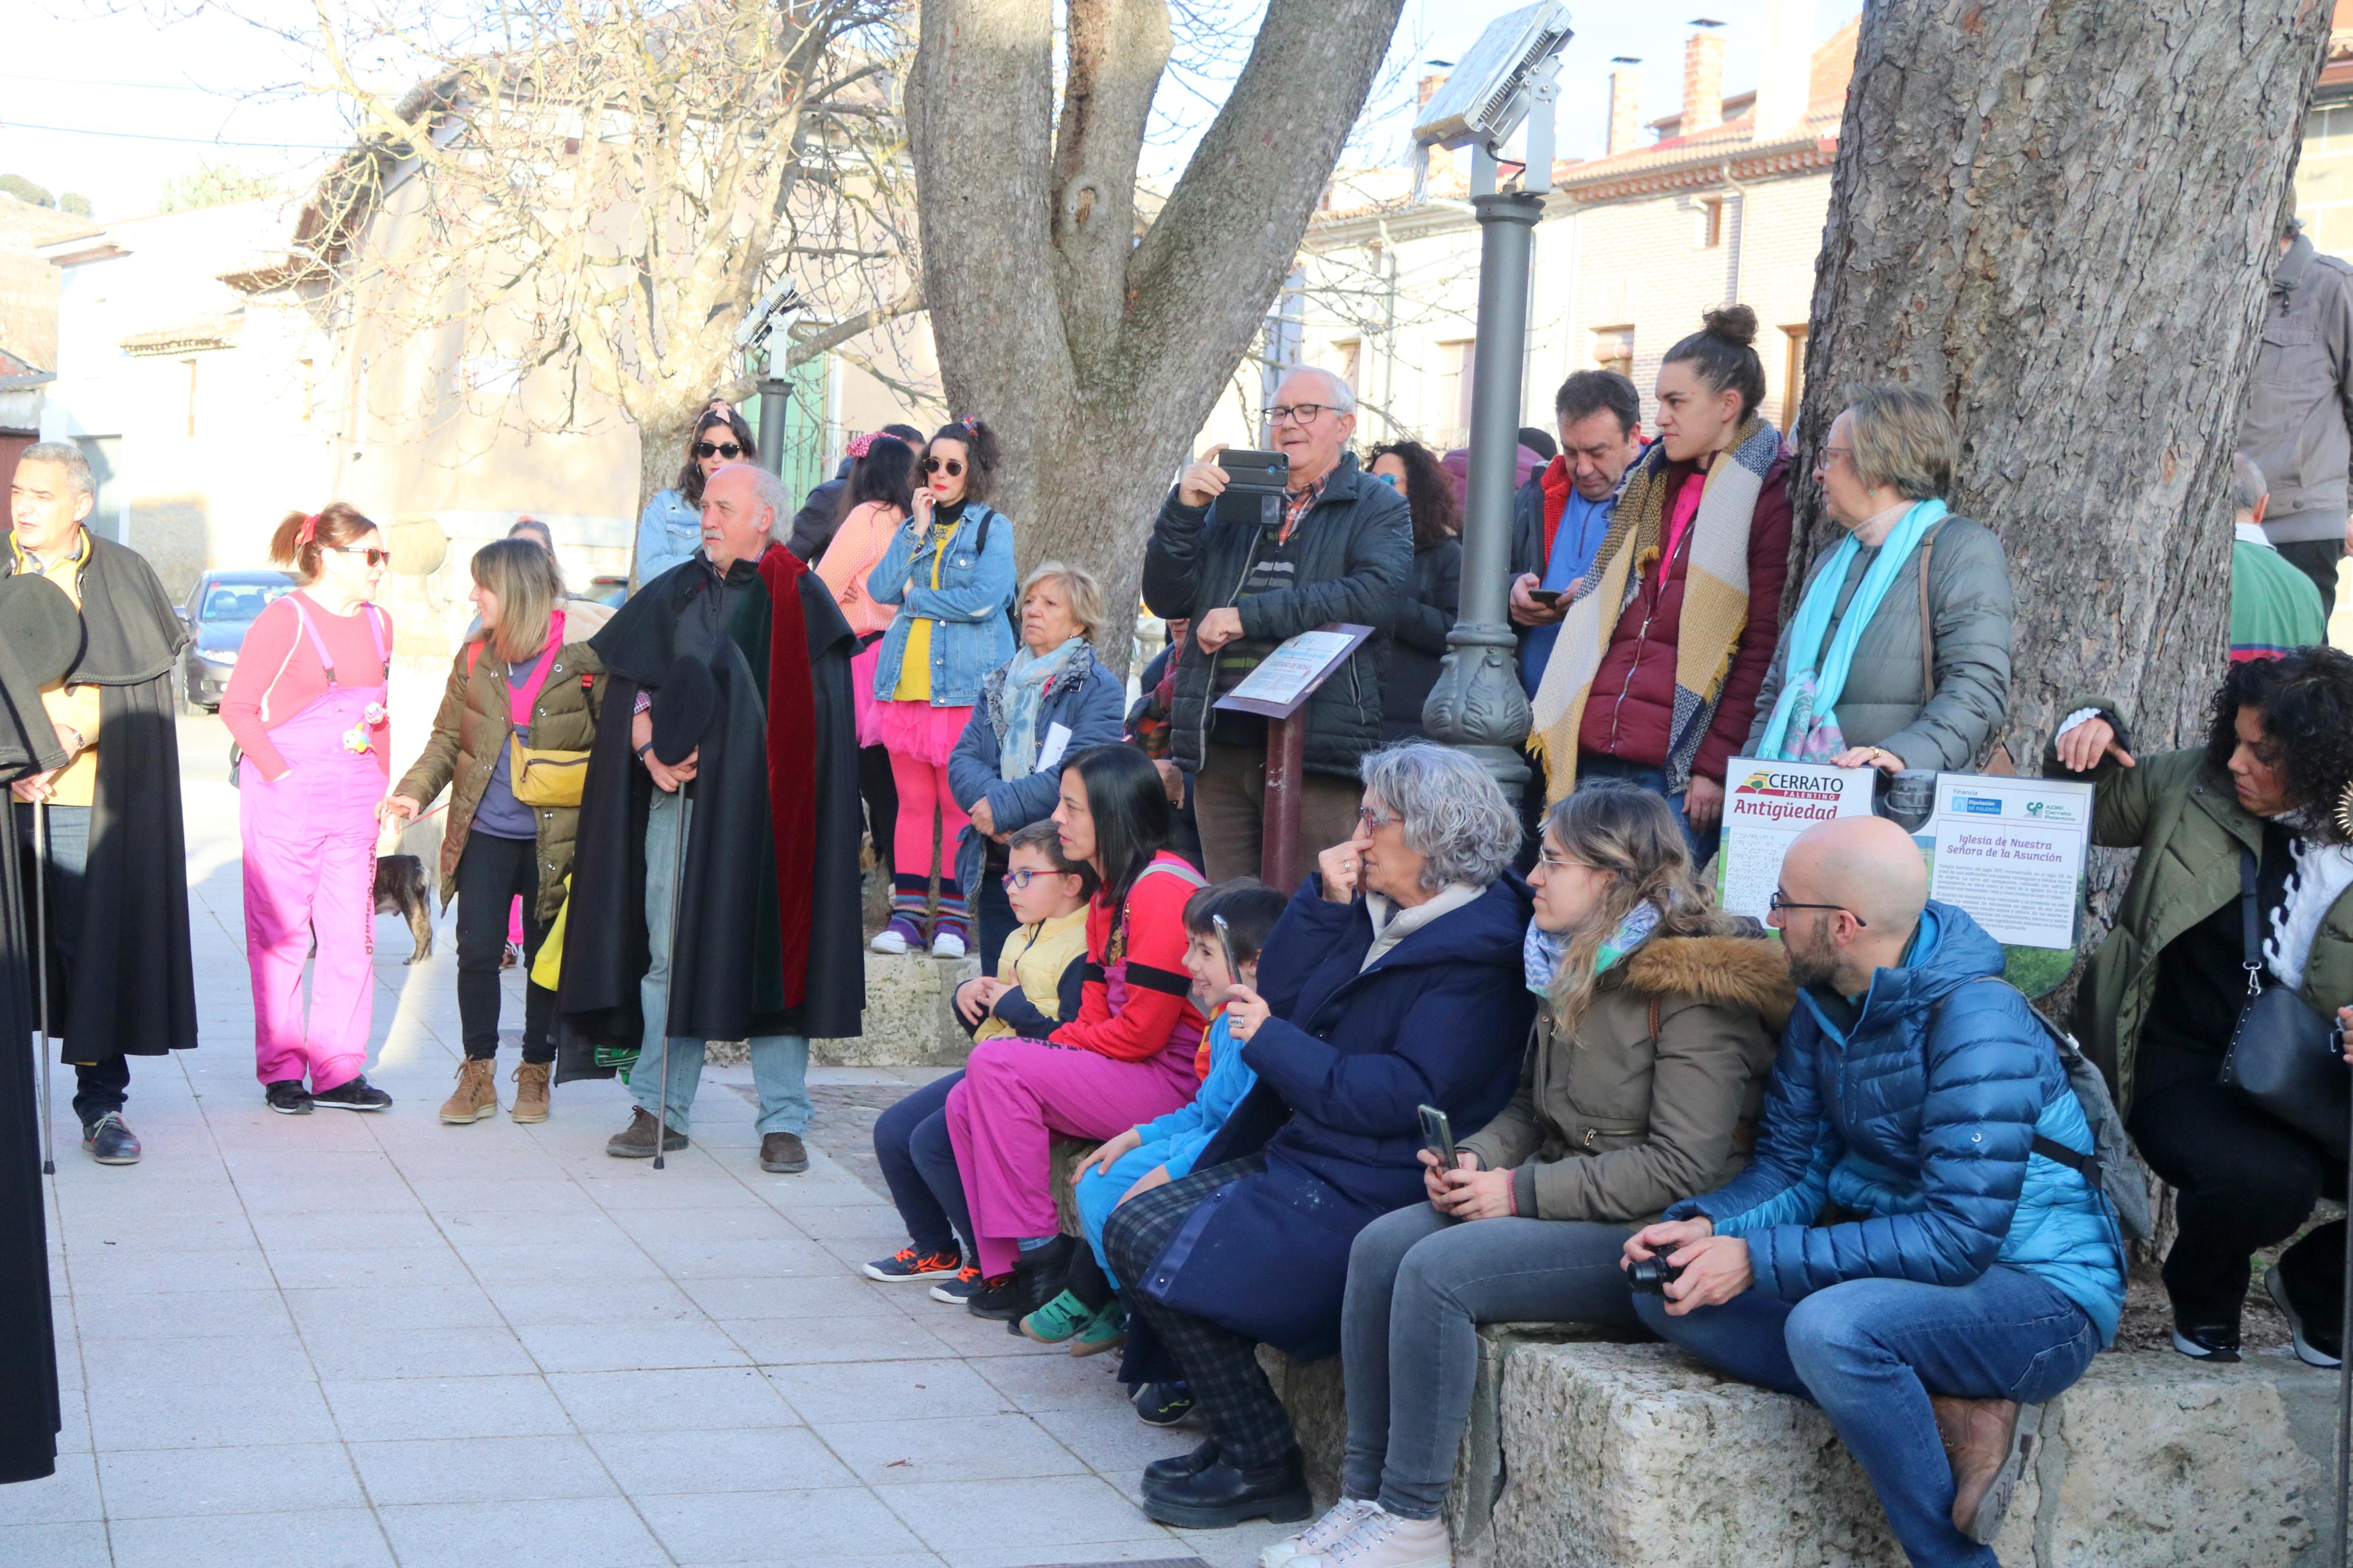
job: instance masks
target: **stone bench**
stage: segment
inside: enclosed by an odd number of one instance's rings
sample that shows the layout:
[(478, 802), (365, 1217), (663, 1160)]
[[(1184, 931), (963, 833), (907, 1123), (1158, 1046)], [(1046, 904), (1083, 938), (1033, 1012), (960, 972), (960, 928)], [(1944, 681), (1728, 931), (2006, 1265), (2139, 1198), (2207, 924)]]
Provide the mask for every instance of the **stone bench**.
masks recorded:
[[(1799, 1568), (1900, 1568), (1904, 1562), (1866, 1480), (1821, 1413), (1805, 1402), (1723, 1379), (1667, 1345), (1612, 1342), (1569, 1325), (1501, 1325), (1483, 1329), (1478, 1392), (1447, 1510), (1462, 1568), (1684, 1568), (1701, 1564), (1770, 1564)], [(2324, 1555), (2337, 1381), (2274, 1353), (2235, 1367), (2202, 1367), (2163, 1352), (2104, 1354), (2045, 1414), (2038, 1459), (2014, 1498), (1997, 1552), (2012, 1568), (2161, 1568), (2195, 1563), (2223, 1568), (2314, 1568)], [(1261, 1350), (1261, 1358), (1294, 1416), (1321, 1503), (1333, 1497), (1345, 1428), (1338, 1361), (1300, 1364)]]

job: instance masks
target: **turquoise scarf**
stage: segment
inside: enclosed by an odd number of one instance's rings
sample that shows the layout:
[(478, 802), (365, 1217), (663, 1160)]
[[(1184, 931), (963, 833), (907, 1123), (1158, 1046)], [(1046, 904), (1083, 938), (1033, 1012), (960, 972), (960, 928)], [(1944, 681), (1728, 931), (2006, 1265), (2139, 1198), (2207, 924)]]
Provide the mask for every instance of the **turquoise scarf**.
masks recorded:
[(1889, 532), (1854, 594), (1824, 657), (1823, 645), (1841, 589), (1854, 557), (1862, 547), (1852, 532), (1838, 544), (1813, 580), (1788, 629), (1788, 653), (1781, 689), (1757, 754), (1765, 760), (1822, 762), (1848, 749), (1835, 713), (1859, 639), (1926, 531), (1947, 513), (1944, 500), (1933, 498), (1913, 505)]

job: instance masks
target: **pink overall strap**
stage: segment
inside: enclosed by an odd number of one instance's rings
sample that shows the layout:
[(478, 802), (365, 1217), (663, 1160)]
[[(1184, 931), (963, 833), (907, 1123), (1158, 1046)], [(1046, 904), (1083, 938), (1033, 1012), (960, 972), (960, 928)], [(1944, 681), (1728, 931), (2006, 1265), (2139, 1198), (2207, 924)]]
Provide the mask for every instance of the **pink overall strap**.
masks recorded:
[[(322, 637), (299, 600), (295, 598), (293, 606), (322, 665), (330, 688), (337, 687), (339, 683), (332, 658)], [(381, 651), (381, 640), (379, 637), (378, 647)]]
[(383, 612), (370, 601), (362, 605), (362, 613), (369, 628), (377, 660), (385, 680), (388, 682), (389, 673), (389, 657), (383, 628), (377, 618)]

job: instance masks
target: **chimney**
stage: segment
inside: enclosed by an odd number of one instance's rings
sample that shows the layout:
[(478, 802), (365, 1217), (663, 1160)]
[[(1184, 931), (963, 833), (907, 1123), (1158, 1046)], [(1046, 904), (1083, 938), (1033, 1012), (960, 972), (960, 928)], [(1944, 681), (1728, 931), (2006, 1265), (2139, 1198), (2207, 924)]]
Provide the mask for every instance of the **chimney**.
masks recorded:
[(1705, 31), (1694, 34), (1687, 41), (1684, 60), (1683, 100), (1678, 135), (1686, 138), (1715, 129), (1722, 123), (1724, 47), (1722, 37)]
[(1641, 72), (1634, 66), (1625, 66), (1612, 71), (1609, 79), (1609, 112), (1606, 153), (1612, 156), (1634, 149), (1638, 143), (1640, 132), (1639, 101)]
[[(1427, 184), (1430, 185), (1451, 184), (1456, 178), (1456, 153), (1451, 150), (1432, 146), (1427, 150)], [(1439, 72), (1424, 76), (1419, 79), (1417, 86), (1417, 108), (1425, 106), (1448, 79), (1448, 73)]]
[(1811, 54), (1808, 42), (1813, 7), (1803, 0), (1766, 0), (1761, 9), (1759, 35), (1761, 52), (1753, 120), (1753, 139), (1759, 143), (1788, 134), (1803, 124), (1810, 89)]

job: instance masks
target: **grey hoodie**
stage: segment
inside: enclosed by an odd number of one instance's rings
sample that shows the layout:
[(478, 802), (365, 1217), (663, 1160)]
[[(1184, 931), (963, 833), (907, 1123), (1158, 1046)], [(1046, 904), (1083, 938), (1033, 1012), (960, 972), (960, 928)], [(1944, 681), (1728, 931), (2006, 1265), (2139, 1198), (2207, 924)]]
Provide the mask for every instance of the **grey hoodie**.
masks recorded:
[(2337, 257), (2316, 254), (2309, 237), (2300, 234), (2274, 268), (2264, 310), (2262, 349), (2237, 446), (2263, 470), (2271, 493), (2264, 531), (2274, 544), (2343, 538), (2348, 509), (2348, 466), (2353, 466), (2353, 267)]

